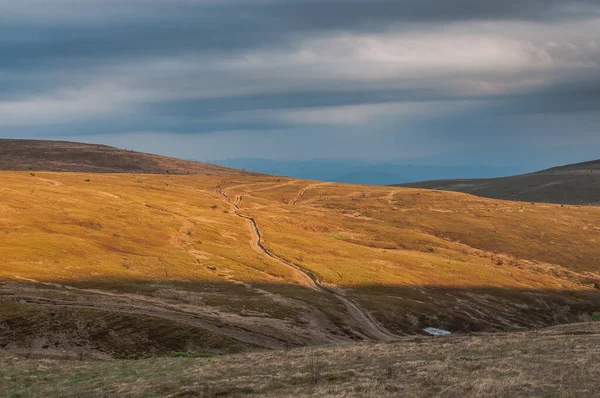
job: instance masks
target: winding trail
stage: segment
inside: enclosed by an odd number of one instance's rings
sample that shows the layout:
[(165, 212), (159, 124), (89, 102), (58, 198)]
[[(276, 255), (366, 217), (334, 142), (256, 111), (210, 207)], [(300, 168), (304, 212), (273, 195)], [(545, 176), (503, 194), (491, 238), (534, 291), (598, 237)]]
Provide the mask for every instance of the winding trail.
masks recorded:
[(223, 335), (242, 342), (259, 347), (271, 349), (280, 349), (290, 345), (286, 341), (266, 334), (252, 331), (236, 325), (228, 325), (217, 320), (210, 320), (206, 318), (202, 318), (197, 315), (174, 311), (169, 311), (165, 309), (149, 308), (145, 309), (129, 305), (120, 305), (112, 302), (110, 306), (90, 303), (77, 303), (72, 301), (62, 300), (55, 300), (37, 297), (17, 296), (5, 298), (4, 300), (14, 302), (30, 304), (52, 308), (90, 309), (103, 312), (137, 315), (144, 315), (156, 318), (163, 319), (194, 327), (200, 328), (218, 335)]
[(21, 292), (12, 292), (8, 289), (3, 289), (3, 301), (16, 302), (22, 304), (32, 304), (52, 308), (90, 309), (112, 313), (139, 315), (144, 315), (156, 318), (168, 320), (202, 329), (256, 346), (271, 349), (280, 349), (288, 346), (288, 342), (275, 336), (248, 329), (239, 324), (229, 324), (212, 315), (200, 312), (191, 312), (176, 305), (161, 301), (161, 300), (136, 294), (124, 293), (116, 293), (98, 289), (82, 288), (26, 278), (17, 278), (32, 283), (54, 287), (57, 291), (64, 290), (82, 293), (88, 293), (95, 297), (105, 297), (115, 300), (106, 302), (101, 300), (79, 301), (75, 299), (56, 299), (29, 295)]
[(289, 202), (289, 205), (294, 206), (296, 205), (299, 200), (303, 198), (307, 191), (312, 188), (319, 186), (331, 184), (327, 182), (320, 182), (322, 183), (317, 183), (308, 185), (300, 190), (296, 197)]
[(293, 206), (304, 196), (308, 188), (309, 187), (304, 187), (297, 195), (294, 199), (291, 200), (289, 204)]
[(379, 341), (391, 341), (397, 338), (397, 336), (388, 331), (383, 327), (365, 310), (360, 307), (357, 303), (343, 295), (342, 293), (332, 288), (322, 285), (316, 276), (309, 270), (292, 263), (272, 252), (262, 244), (262, 235), (254, 218), (241, 214), (239, 206), (244, 196), (237, 194), (233, 202), (220, 186), (216, 192), (221, 195), (224, 201), (232, 207), (235, 216), (245, 219), (249, 222), (252, 235), (252, 246), (254, 250), (269, 257), (278, 262), (297, 271), (298, 275), (307, 287), (319, 292), (328, 293), (333, 295), (345, 305), (351, 317), (361, 329), (364, 335), (371, 339)]

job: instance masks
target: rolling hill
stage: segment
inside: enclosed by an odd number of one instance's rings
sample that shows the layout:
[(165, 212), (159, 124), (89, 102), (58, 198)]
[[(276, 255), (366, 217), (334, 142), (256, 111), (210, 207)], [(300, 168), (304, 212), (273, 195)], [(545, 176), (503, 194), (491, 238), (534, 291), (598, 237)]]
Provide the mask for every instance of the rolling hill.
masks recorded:
[[(213, 174), (94, 173), (77, 169), (75, 162), (68, 173), (39, 171), (0, 171), (0, 348), (12, 353), (50, 357), (139, 358), (165, 355), (173, 351), (217, 354), (363, 341), (393, 341), (406, 334), (420, 334), (425, 326), (441, 327), (456, 332), (488, 332), (511, 331), (592, 319), (600, 310), (600, 207), (535, 204), (493, 200), (453, 192), (327, 183), (244, 173), (229, 169)], [(97, 171), (106, 162), (92, 159), (80, 167)], [(62, 157), (78, 159), (80, 155), (72, 150)]]
[(257, 174), (215, 165), (120, 149), (104, 145), (89, 144), (61, 141), (29, 140), (11, 139), (0, 139), (0, 170), (29, 171), (37, 171), (108, 173), (170, 174), (199, 174), (222, 175)]
[(455, 179), (399, 184), (397, 186), (453, 191), (462, 192), (484, 197), (500, 199), (533, 202), (587, 205), (600, 205), (600, 160), (592, 161), (551, 168), (543, 171), (509, 177), (485, 179)]

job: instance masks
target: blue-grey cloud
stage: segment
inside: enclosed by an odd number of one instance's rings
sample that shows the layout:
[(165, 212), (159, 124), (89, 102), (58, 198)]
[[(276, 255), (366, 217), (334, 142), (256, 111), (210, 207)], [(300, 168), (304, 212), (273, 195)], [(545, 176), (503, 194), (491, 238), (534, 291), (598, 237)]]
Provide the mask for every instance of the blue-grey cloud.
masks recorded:
[[(68, 137), (143, 147), (152, 136), (158, 149), (169, 147), (171, 155), (188, 155), (191, 142), (198, 146), (198, 158), (211, 156), (201, 148), (218, 147), (222, 157), (236, 156), (250, 148), (252, 140), (268, 141), (270, 145), (256, 145), (259, 156), (279, 156), (287, 152), (297, 158), (317, 156), (383, 158), (422, 156), (468, 148), (481, 152), (527, 145), (532, 148), (577, 141), (582, 148), (600, 147), (596, 127), (600, 110), (600, 6), (596, 0), (509, 0), (495, 3), (472, 0), (319, 0), (105, 0), (10, 0), (0, 3), (0, 135), (7, 137)], [(177, 145), (165, 146), (169, 136)]]

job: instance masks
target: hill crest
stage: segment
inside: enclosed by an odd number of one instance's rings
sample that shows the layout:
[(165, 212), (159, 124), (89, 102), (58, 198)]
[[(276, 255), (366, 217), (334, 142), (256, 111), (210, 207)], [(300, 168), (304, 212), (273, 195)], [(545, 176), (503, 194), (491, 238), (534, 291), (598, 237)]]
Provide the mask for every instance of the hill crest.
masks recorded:
[(105, 145), (80, 143), (65, 141), (30, 140), (20, 139), (0, 139), (0, 170), (17, 171), (87, 172), (94, 173), (125, 173), (148, 174), (194, 174), (217, 175), (260, 175), (260, 173), (253, 173), (226, 167), (129, 150), (120, 149)]
[(436, 180), (394, 185), (397, 186), (461, 192), (489, 198), (520, 201), (583, 205), (600, 205), (600, 159), (573, 164), (554, 167), (533, 173), (497, 178)]

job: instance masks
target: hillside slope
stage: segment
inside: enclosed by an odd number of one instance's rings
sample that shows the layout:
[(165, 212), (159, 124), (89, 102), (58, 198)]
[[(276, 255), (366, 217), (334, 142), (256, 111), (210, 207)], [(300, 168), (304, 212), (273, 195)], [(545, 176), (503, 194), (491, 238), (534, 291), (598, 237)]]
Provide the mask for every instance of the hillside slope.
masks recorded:
[(219, 353), (390, 338), (398, 335), (420, 333), (423, 327), (435, 326), (457, 331), (500, 331), (573, 322), (600, 311), (600, 208), (526, 204), (479, 198), (460, 193), (323, 183), (265, 176), (148, 175), (32, 172), (0, 172), (0, 346), (12, 351), (37, 350), (55, 354), (91, 351), (102, 357), (136, 358), (164, 354), (176, 350)]
[(508, 177), (487, 179), (460, 179), (428, 181), (395, 185), (407, 187), (454, 191), (467, 193), (484, 197), (510, 200), (564, 204), (600, 205), (600, 160), (557, 167), (533, 173)]
[(119, 149), (104, 145), (88, 144), (60, 141), (0, 139), (0, 170), (31, 171), (81, 172), (98, 173), (127, 173), (150, 174), (198, 174), (221, 175), (257, 175), (260, 173), (250, 173), (225, 167), (150, 154)]

